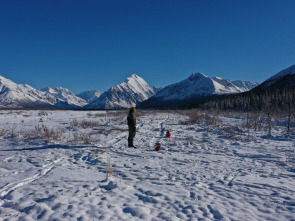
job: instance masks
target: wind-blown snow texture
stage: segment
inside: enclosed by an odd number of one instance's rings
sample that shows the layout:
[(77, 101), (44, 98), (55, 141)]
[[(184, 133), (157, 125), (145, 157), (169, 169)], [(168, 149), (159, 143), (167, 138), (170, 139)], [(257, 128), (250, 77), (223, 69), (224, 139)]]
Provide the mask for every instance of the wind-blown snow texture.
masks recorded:
[[(278, 126), (272, 131), (273, 137), (265, 136), (266, 128), (260, 132), (240, 130), (238, 126), (247, 119), (243, 118), (220, 116), (223, 123), (218, 127), (204, 122), (189, 126), (179, 124), (179, 121), (185, 121), (188, 117), (172, 112), (146, 112), (146, 115), (138, 116), (138, 132), (135, 138), (138, 149), (131, 149), (126, 147), (128, 135), (125, 112), (96, 112), (50, 111), (46, 112), (34, 111), (1, 111), (0, 139), (0, 219), (9, 221), (16, 220), (160, 220), (271, 220), (283, 221), (295, 219), (295, 170), (294, 133), (290, 138), (283, 136), (285, 128)], [(49, 141), (29, 132), (43, 127), (54, 130), (59, 136)], [(161, 143), (163, 149), (159, 152), (153, 151), (157, 142)], [(91, 127), (77, 126), (81, 122), (92, 122)], [(172, 138), (164, 138), (167, 130), (171, 130)]]

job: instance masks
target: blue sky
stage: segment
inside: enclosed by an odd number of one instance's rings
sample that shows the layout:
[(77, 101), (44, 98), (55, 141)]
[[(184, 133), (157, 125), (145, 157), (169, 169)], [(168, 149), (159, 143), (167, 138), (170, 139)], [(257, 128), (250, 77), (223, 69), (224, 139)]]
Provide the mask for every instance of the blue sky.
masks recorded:
[(53, 87), (63, 86), (76, 93), (86, 90), (96, 89), (104, 91), (115, 85), (120, 83), (134, 72), (156, 87), (164, 86), (181, 81), (196, 72), (201, 72), (210, 77), (218, 76), (233, 80), (247, 80), (261, 82), (283, 69), (295, 64), (295, 19), (294, 12), (295, 0), (133, 0), (0, 0), (0, 75), (10, 79), (17, 83), (26, 83), (38, 89), (48, 86)]

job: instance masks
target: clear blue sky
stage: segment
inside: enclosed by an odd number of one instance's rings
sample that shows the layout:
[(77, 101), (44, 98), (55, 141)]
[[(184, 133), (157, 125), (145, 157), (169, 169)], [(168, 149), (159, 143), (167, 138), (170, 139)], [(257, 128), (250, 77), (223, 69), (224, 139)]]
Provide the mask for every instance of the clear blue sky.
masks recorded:
[(218, 76), (234, 80), (248, 80), (261, 82), (283, 69), (295, 64), (295, 0), (151, 0), (0, 0), (0, 74), (18, 83), (26, 83), (38, 89), (48, 86), (53, 87), (61, 86), (69, 89), (76, 93), (86, 90), (97, 89), (103, 91), (123, 81), (134, 72), (156, 87), (172, 84), (187, 78), (191, 73), (201, 72), (211, 77)]

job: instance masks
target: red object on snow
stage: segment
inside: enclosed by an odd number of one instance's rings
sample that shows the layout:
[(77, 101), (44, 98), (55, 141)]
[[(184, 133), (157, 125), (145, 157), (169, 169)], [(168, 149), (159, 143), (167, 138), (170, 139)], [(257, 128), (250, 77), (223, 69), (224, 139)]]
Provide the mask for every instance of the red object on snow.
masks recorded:
[(166, 133), (166, 137), (169, 138), (171, 138), (171, 134), (170, 131), (167, 131)]
[(156, 145), (156, 149), (154, 150), (159, 151), (161, 150), (161, 146), (162, 145), (158, 144)]

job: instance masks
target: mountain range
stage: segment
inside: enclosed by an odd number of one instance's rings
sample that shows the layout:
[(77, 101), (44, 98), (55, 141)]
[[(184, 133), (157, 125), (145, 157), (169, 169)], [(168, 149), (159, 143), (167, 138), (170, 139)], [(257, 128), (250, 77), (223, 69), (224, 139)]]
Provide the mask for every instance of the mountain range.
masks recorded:
[(49, 87), (39, 90), (32, 87), (26, 84), (17, 84), (8, 79), (0, 76), (0, 108), (64, 108), (71, 109), (75, 108), (82, 109), (119, 109), (128, 108), (132, 106), (147, 107), (175, 107), (195, 104), (203, 101), (213, 96), (232, 94), (236, 94), (252, 90), (255, 91), (264, 90), (267, 88), (276, 89), (274, 88), (295, 87), (295, 65), (294, 65), (274, 75), (259, 85), (257, 82), (241, 81), (233, 81), (218, 77), (209, 77), (201, 73), (194, 73), (186, 79), (180, 82), (158, 89), (148, 83), (142, 78), (135, 74), (129, 77), (122, 83), (110, 88), (108, 91), (102, 93), (98, 90), (82, 92), (76, 95), (68, 89), (60, 87), (54, 89)]
[(0, 76), (0, 108), (18, 108), (27, 107), (46, 108), (51, 107), (56, 105), (58, 106), (67, 105), (60, 100), (56, 97), (50, 94), (40, 90), (35, 89), (30, 86), (26, 84), (20, 85), (22, 84), (17, 84), (8, 79), (4, 78), (5, 77)]
[(43, 89), (40, 91), (46, 92), (46, 94), (49, 94), (55, 97), (60, 101), (74, 107), (82, 107), (88, 104), (87, 101), (77, 96), (71, 91), (65, 88), (59, 87), (53, 89), (49, 87)]
[(258, 85), (258, 82), (240, 81), (231, 81), (223, 78), (217, 77), (210, 78), (205, 75), (201, 73), (194, 73), (188, 78), (178, 83), (170, 85), (164, 88), (158, 93), (156, 95), (145, 101), (139, 107), (159, 107), (163, 108), (166, 107), (191, 106), (192, 104), (201, 102), (215, 95), (231, 94), (235, 94), (243, 92), (250, 90)]

